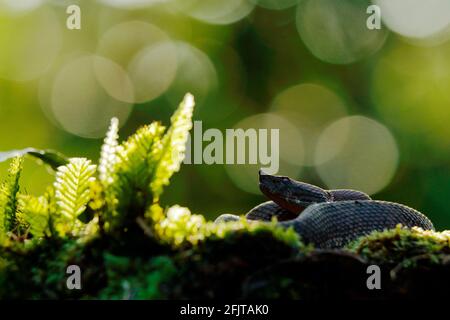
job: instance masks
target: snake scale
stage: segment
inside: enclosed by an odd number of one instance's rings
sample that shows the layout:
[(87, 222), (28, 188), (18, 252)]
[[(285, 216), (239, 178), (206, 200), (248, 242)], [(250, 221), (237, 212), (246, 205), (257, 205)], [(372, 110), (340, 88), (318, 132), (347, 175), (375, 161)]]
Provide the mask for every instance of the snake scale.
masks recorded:
[[(271, 200), (263, 203), (250, 210), (246, 215), (247, 220), (269, 221), (276, 216), (279, 225), (287, 228), (292, 227), (301, 236), (303, 241), (314, 244), (318, 248), (324, 248), (329, 249), (342, 247), (354, 240), (373, 231), (380, 231), (393, 228), (400, 224), (408, 228), (416, 226), (426, 230), (434, 230), (432, 222), (424, 215), (416, 210), (401, 204), (383, 201), (373, 200), (366, 194), (360, 191), (344, 189), (340, 190), (325, 190), (317, 186), (297, 181), (285, 176), (270, 175), (260, 171), (259, 178), (260, 190)], [(239, 220), (238, 216), (227, 214), (217, 217), (216, 222)]]

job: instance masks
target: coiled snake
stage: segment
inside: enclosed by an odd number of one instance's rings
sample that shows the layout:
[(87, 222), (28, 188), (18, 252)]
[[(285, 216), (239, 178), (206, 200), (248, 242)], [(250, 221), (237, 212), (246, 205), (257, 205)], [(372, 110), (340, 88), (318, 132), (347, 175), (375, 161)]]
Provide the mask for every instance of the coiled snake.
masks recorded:
[[(260, 171), (259, 179), (260, 190), (271, 200), (263, 203), (250, 210), (246, 215), (247, 220), (269, 221), (275, 216), (280, 226), (287, 227), (293, 227), (305, 242), (314, 244), (317, 248), (337, 248), (342, 247), (354, 240), (375, 230), (380, 231), (393, 228), (400, 224), (405, 227), (419, 227), (425, 230), (434, 230), (432, 222), (424, 215), (416, 210), (401, 204), (390, 202), (373, 200), (365, 193), (353, 190), (325, 190), (319, 187), (298, 181), (282, 176), (269, 175)], [(227, 214), (218, 217), (215, 222), (238, 220), (238, 216)]]

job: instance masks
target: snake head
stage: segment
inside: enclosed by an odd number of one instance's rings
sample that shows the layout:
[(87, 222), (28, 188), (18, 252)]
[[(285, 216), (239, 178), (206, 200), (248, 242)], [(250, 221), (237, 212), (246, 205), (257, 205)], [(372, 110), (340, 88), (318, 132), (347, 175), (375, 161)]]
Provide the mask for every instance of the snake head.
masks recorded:
[(259, 187), (263, 194), (283, 208), (293, 213), (298, 214), (302, 212), (305, 208), (314, 203), (325, 202), (330, 200), (330, 194), (326, 191), (316, 186), (309, 184), (297, 181), (285, 176), (280, 176), (267, 174), (260, 170), (259, 173)]

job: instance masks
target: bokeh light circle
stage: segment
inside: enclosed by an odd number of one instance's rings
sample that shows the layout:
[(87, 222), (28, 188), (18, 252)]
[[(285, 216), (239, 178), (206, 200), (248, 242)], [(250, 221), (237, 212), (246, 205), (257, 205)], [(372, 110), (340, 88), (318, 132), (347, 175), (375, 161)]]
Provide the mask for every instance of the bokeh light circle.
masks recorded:
[(238, 4), (233, 10), (229, 11), (222, 15), (218, 17), (216, 17), (212, 23), (220, 25), (226, 25), (234, 23), (239, 21), (243, 19), (249, 15), (254, 9), (255, 5), (248, 0), (240, 0)]
[(43, 4), (44, 0), (19, 0), (21, 1), (15, 0), (0, 0), (0, 11), (2, 11), (6, 12), (10, 14), (21, 14), (26, 13), (39, 7)]
[(164, 31), (152, 24), (137, 20), (133, 21), (129, 21), (118, 24), (111, 27), (102, 35), (97, 48), (97, 53), (113, 60), (122, 65), (127, 64), (136, 53), (148, 46), (160, 42), (166, 42), (170, 40), (169, 36)]
[(290, 87), (282, 92), (275, 98), (271, 108), (273, 112), (286, 118), (297, 127), (303, 137), (305, 152), (304, 164), (309, 165), (314, 165), (314, 153), (315, 147), (318, 137), (325, 127), (333, 121), (346, 115), (346, 107), (344, 102), (334, 92), (327, 88), (317, 84), (307, 83)]
[(215, 67), (209, 57), (202, 51), (186, 42), (176, 42), (177, 64), (177, 70), (175, 78), (166, 94), (172, 105), (176, 106), (182, 99), (187, 91), (188, 92), (192, 93), (195, 97), (197, 109), (211, 91), (217, 87), (218, 81), (217, 73)]
[[(80, 3), (84, 0), (42, 0), (54, 7), (64, 8), (63, 10), (67, 8), (68, 6), (72, 5), (76, 5), (80, 6)], [(10, 1), (14, 1), (16, 0), (12, 0)]]
[(121, 66), (110, 60), (100, 56), (96, 56), (93, 61), (94, 70), (98, 81), (110, 96), (120, 101), (132, 103), (135, 101), (133, 84), (126, 70), (124, 70)]
[(327, 127), (319, 138), (315, 154), (316, 168), (320, 177), (330, 189), (341, 188), (349, 188), (363, 191), (369, 194), (373, 194), (383, 189), (391, 180), (395, 173), (398, 163), (399, 153), (395, 139), (387, 128), (373, 119), (361, 116), (350, 116), (338, 120)]
[(339, 64), (348, 64), (359, 60), (377, 51), (384, 44), (387, 34), (384, 28), (377, 30), (368, 30), (366, 23), (368, 16), (365, 12), (371, 1), (366, 0), (357, 1), (349, 0), (300, 0), (298, 7), (296, 20), (297, 24), (297, 29), (302, 40), (313, 55), (322, 60), (330, 63)]
[(88, 138), (98, 138), (103, 136), (107, 129), (111, 118), (115, 117), (119, 118), (120, 123), (124, 124), (132, 109), (130, 104), (113, 99), (102, 87), (98, 82), (94, 69), (95, 60), (99, 57), (91, 56), (83, 56), (71, 61), (61, 68), (55, 78), (51, 94), (51, 108), (54, 117), (65, 130), (76, 135)]
[(206, 1), (202, 0), (190, 0), (188, 5), (184, 7), (184, 11), (192, 17), (205, 23), (223, 25), (234, 23), (244, 18), (252, 12), (255, 6), (253, 2), (249, 0), (229, 0), (225, 1), (221, 0), (210, 0)]
[(450, 73), (450, 61), (448, 57), (450, 53), (450, 43), (433, 47), (421, 47), (413, 46), (403, 43), (395, 47), (384, 55), (375, 66), (372, 91), (376, 108), (385, 121), (411, 137), (418, 140), (415, 144), (431, 146), (449, 155), (450, 147)]
[[(167, 35), (162, 30), (155, 26), (141, 21), (130, 21), (114, 26), (105, 32), (100, 41), (97, 50), (98, 55), (100, 55), (111, 60), (127, 72), (129, 76), (125, 76), (121, 71), (116, 73), (120, 79), (121, 79), (129, 84), (126, 85), (133, 88), (133, 102), (141, 103), (152, 100), (156, 98), (165, 92), (175, 78), (177, 67), (177, 60), (176, 47)], [(130, 95), (116, 97), (123, 101), (128, 102)], [(105, 89), (109, 91), (109, 85), (105, 85)], [(101, 84), (105, 84), (104, 80), (100, 79)]]
[(0, 29), (0, 41), (6, 44), (0, 51), (0, 78), (16, 81), (29, 81), (37, 78), (47, 71), (55, 59), (61, 48), (62, 39), (61, 24), (54, 12), (50, 9), (42, 8), (36, 10), (31, 14), (9, 17), (3, 17)]
[(425, 1), (421, 0), (374, 0), (374, 4), (378, 5), (382, 12), (381, 16), (383, 21), (390, 29), (399, 34), (406, 37), (422, 39), (435, 36), (444, 31), (449, 31), (450, 21), (450, 1), (446, 0), (429, 0)]
[[(270, 129), (279, 129), (279, 158), (274, 161), (278, 161), (279, 167), (277, 174), (286, 175), (293, 177), (297, 177), (301, 173), (304, 160), (304, 152), (303, 139), (298, 129), (287, 119), (275, 114), (269, 113), (264, 113), (251, 116), (237, 123), (234, 127), (236, 129), (240, 128), (245, 130), (250, 129), (254, 129), (258, 131), (260, 129), (267, 129), (268, 133), (267, 140), (269, 144), (267, 147), (270, 151), (271, 136), (270, 135)], [(271, 166), (259, 163), (257, 164), (250, 164), (229, 164), (225, 165), (227, 173), (235, 185), (241, 189), (249, 193), (260, 194), (258, 183), (258, 172), (260, 168)], [(258, 152), (260, 151), (258, 145)]]
[(100, 3), (113, 7), (121, 9), (139, 9), (148, 7), (153, 5), (167, 2), (167, 0), (98, 0)]
[(177, 58), (175, 46), (170, 41), (153, 45), (146, 48), (137, 53), (130, 63), (128, 70), (129, 75), (134, 87), (134, 91), (135, 101), (140, 103), (152, 100), (163, 94), (168, 89), (175, 77), (177, 69)]
[(300, 1), (298, 0), (252, 0), (250, 1), (261, 7), (272, 10), (281, 10), (289, 8), (294, 6)]

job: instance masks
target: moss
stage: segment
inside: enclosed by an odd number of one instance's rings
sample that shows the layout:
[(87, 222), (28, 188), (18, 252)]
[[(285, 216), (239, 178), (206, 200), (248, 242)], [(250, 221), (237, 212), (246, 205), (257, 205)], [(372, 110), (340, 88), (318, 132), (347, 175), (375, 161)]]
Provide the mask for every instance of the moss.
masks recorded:
[[(173, 210), (158, 223), (148, 226), (149, 220), (131, 225), (126, 231), (119, 234), (101, 233), (85, 238), (55, 237), (21, 242), (10, 241), (1, 248), (0, 275), (0, 298), (43, 299), (150, 299), (202, 297), (243, 296), (242, 285), (248, 275), (277, 261), (305, 254), (311, 251), (312, 247), (303, 245), (298, 236), (293, 230), (280, 228), (274, 223), (249, 223), (244, 220), (220, 224), (215, 224), (206, 221), (200, 215), (193, 215), (185, 208), (176, 207), (178, 214)], [(67, 290), (66, 285), (67, 276), (66, 268), (70, 265), (78, 265), (82, 272), (82, 290)], [(148, 233), (147, 227), (159, 232), (156, 237), (153, 232)]]
[[(0, 298), (41, 299), (148, 299), (206, 297), (225, 297), (244, 296), (243, 284), (249, 275), (278, 261), (304, 255), (311, 251), (312, 247), (303, 245), (295, 231), (283, 229), (273, 224), (248, 223), (244, 221), (214, 225), (207, 221), (201, 228), (208, 228), (209, 234), (197, 238), (195, 244), (185, 239), (192, 239), (192, 230), (184, 233), (186, 225), (181, 223), (171, 227), (174, 232), (185, 240), (168, 247), (166, 242), (173, 241), (172, 233), (165, 234), (167, 239), (157, 241), (137, 224), (119, 239), (113, 234), (100, 234), (83, 239), (69, 238), (52, 238), (22, 242), (11, 241), (9, 246), (2, 247), (0, 266)], [(67, 276), (66, 268), (70, 265), (78, 265), (82, 272), (82, 290), (67, 290), (66, 285)]]
[(424, 298), (425, 299), (447, 297), (450, 284), (450, 255), (434, 253), (432, 254), (425, 254), (416, 256), (410, 259), (410, 263), (401, 263), (392, 269), (390, 274), (397, 296), (404, 297)]
[(106, 270), (108, 282), (105, 288), (97, 295), (101, 299), (162, 299), (167, 297), (168, 292), (167, 282), (173, 277), (176, 272), (174, 264), (171, 258), (167, 256), (158, 256), (150, 259), (132, 258), (121, 256), (116, 256), (106, 253), (105, 258)]
[(395, 228), (381, 232), (374, 232), (367, 236), (361, 238), (349, 246), (349, 250), (361, 256), (371, 262), (381, 264), (396, 264), (400, 263), (407, 264), (414, 264), (414, 257), (426, 254), (433, 256), (439, 254), (450, 254), (450, 231), (437, 232), (433, 231), (425, 231), (419, 228), (406, 229), (399, 225)]
[(383, 297), (406, 298), (421, 298), (442, 297), (447, 295), (446, 289), (450, 284), (450, 231), (437, 232), (433, 231), (425, 231), (419, 228), (406, 229), (399, 225), (393, 229), (380, 232), (375, 232), (358, 240), (346, 248), (364, 259), (370, 264), (376, 264), (381, 268), (383, 283)]
[[(166, 299), (239, 298), (262, 299), (333, 299), (354, 298), (358, 299), (377, 298), (420, 297), (426, 295), (445, 296), (450, 280), (449, 232), (430, 232), (417, 229), (409, 230), (398, 228), (382, 232), (377, 232), (360, 239), (346, 250), (317, 250), (304, 244), (288, 230), (281, 229), (271, 224), (252, 224), (245, 226), (233, 223), (221, 225), (220, 230), (195, 243), (183, 242), (175, 246), (169, 246), (152, 238), (141, 229), (134, 229), (124, 242), (104, 234), (84, 240), (54, 238), (24, 243), (11, 242), (10, 246), (2, 248), (0, 264), (0, 298), (41, 299)], [(382, 268), (382, 290), (368, 291), (365, 285), (367, 277), (366, 267), (374, 262)], [(81, 266), (83, 290), (66, 290), (66, 269), (71, 263)]]
[(39, 275), (44, 273), (48, 276), (47, 269), (49, 261), (59, 261), (58, 256), (62, 251), (63, 247), (72, 245), (74, 240), (69, 240), (51, 239), (53, 240), (35, 242), (31, 244), (17, 243), (11, 243), (9, 246), (2, 248), (1, 256), (8, 262), (0, 271), (0, 299), (12, 299), (17, 298), (28, 299), (33, 298), (37, 295), (44, 297), (48, 293), (43, 280)]
[(361, 299), (376, 296), (376, 293), (368, 291), (365, 285), (367, 276), (366, 271), (367, 266), (364, 260), (353, 254), (339, 250), (331, 250), (327, 251), (317, 250), (304, 255), (285, 260), (275, 261), (270, 265), (250, 275), (244, 282), (244, 297), (254, 299), (299, 299), (308, 300), (331, 299)]
[(275, 237), (269, 229), (251, 231), (241, 230), (230, 233), (222, 238), (212, 237), (205, 240), (190, 249), (179, 252), (174, 259), (179, 272), (172, 282), (171, 298), (189, 298), (193, 299), (210, 298), (240, 298), (244, 297), (243, 284), (250, 275), (279, 261), (292, 258), (307, 253), (310, 248), (305, 246), (299, 247), (295, 244), (286, 242)]
[[(40, 241), (33, 246), (26, 247), (18, 244), (3, 250), (2, 256), (6, 258), (8, 264), (0, 270), (0, 298), (41, 299), (56, 299), (79, 298), (87, 294), (93, 294), (105, 285), (104, 280), (102, 262), (99, 258), (102, 249), (99, 245), (101, 240), (97, 238), (83, 242), (70, 238), (61, 239), (57, 238), (52, 238), (45, 241)], [(66, 267), (74, 264), (80, 266), (82, 273), (82, 279), (85, 286), (82, 292), (75, 290), (68, 290), (66, 286)]]
[(188, 208), (182, 207), (176, 205), (169, 208), (165, 211), (158, 205), (152, 205), (146, 215), (148, 224), (141, 225), (148, 234), (156, 237), (161, 242), (170, 245), (175, 248), (185, 245), (197, 245), (198, 243), (208, 239), (223, 239), (233, 236), (237, 230), (251, 234), (257, 234), (261, 232), (267, 232), (280, 241), (286, 243), (287, 245), (299, 248), (303, 246), (297, 233), (291, 228), (287, 229), (278, 226), (275, 220), (270, 223), (261, 223), (249, 221), (243, 217), (237, 221), (232, 221), (224, 223), (215, 223), (205, 220), (204, 216), (196, 214), (192, 214)]

